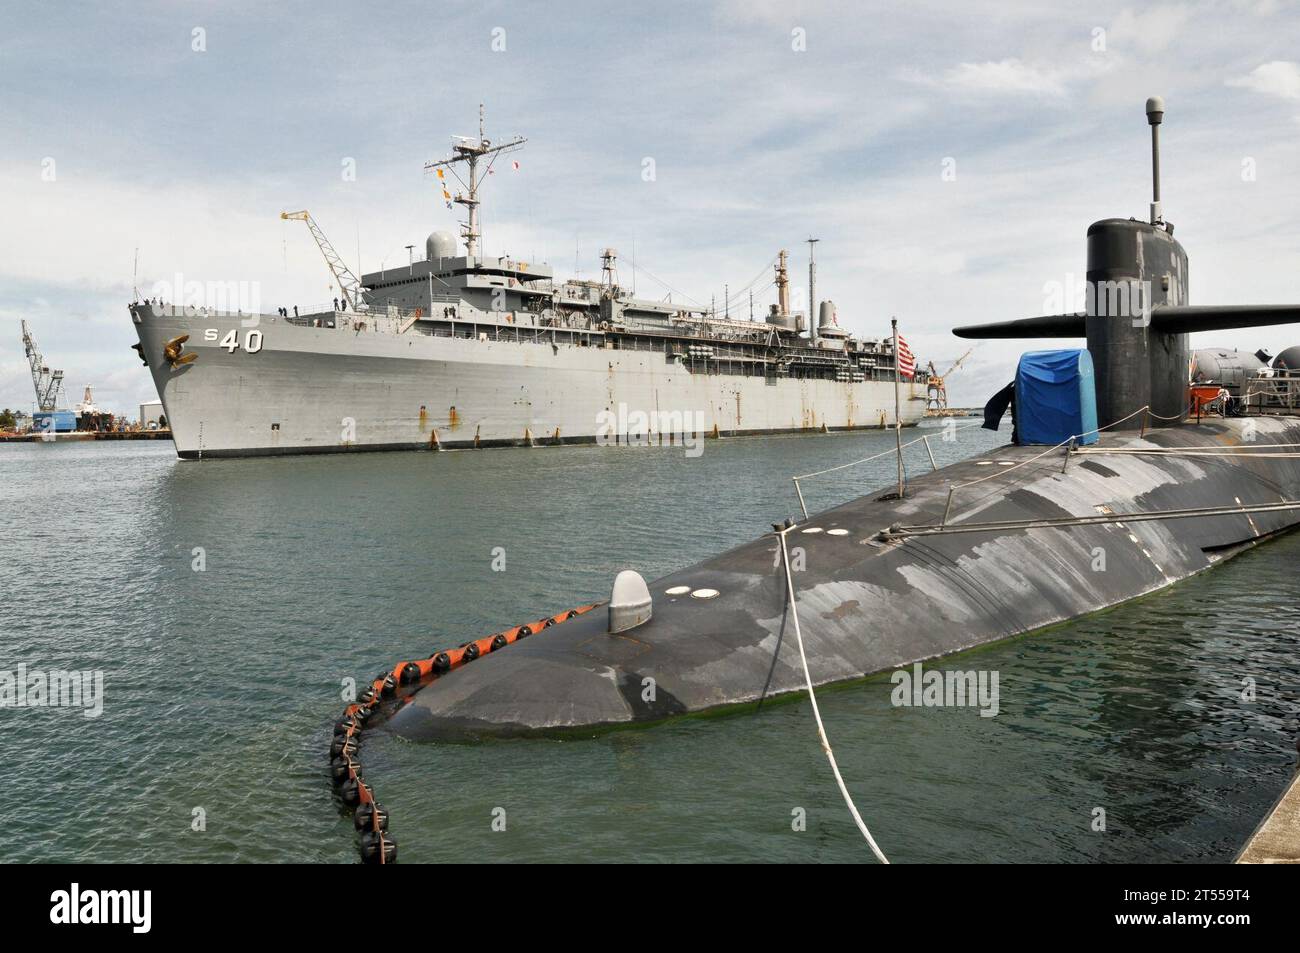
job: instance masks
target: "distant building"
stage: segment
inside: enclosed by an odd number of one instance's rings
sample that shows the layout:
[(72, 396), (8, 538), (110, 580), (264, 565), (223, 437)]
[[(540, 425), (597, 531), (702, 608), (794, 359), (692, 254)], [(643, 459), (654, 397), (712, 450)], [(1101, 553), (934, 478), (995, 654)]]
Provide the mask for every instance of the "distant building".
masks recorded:
[(140, 404), (139, 411), (140, 426), (145, 429), (160, 427), (160, 421), (164, 415), (162, 401), (151, 401)]

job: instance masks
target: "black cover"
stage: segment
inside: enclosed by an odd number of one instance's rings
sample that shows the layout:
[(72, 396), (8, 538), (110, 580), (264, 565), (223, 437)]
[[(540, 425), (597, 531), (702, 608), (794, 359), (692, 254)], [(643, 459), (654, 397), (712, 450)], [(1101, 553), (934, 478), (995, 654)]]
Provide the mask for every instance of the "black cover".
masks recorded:
[[(981, 428), (995, 431), (999, 429), (1000, 421), (1013, 401), (1015, 392), (1015, 382), (1014, 380), (992, 396), (986, 404), (984, 410), (984, 422)], [(1014, 425), (1014, 409), (1013, 412), (1013, 442), (1015, 442)]]

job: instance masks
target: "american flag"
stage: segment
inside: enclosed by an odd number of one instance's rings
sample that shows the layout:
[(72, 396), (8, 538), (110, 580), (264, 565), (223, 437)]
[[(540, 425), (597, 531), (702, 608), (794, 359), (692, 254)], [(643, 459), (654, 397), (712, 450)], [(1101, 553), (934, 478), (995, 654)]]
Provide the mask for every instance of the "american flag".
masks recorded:
[(905, 339), (899, 334), (897, 361), (900, 374), (903, 378), (910, 380), (915, 377), (915, 358)]

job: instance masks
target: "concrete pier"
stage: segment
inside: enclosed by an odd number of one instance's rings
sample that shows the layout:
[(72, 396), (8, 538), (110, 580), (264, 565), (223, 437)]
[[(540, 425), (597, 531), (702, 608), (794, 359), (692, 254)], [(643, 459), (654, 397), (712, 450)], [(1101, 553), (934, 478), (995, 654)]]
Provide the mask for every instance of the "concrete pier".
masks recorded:
[(18, 434), (0, 434), (0, 443), (24, 443), (98, 441), (147, 440), (165, 440), (171, 438), (171, 431), (166, 429), (147, 431), (77, 431), (48, 434), (34, 432)]
[(1297, 774), (1269, 813), (1247, 842), (1235, 862), (1245, 864), (1300, 863), (1300, 774)]

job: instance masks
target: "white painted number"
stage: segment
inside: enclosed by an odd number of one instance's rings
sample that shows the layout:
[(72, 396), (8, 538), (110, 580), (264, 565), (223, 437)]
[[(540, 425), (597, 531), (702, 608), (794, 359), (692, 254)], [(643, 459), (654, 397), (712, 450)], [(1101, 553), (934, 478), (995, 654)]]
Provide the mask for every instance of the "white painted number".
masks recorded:
[[(246, 333), (243, 346), (247, 353), (253, 354), (259, 352), (263, 346), (263, 331), (254, 329)], [(231, 329), (220, 341), (218, 346), (226, 349), (232, 354), (241, 347), (237, 329)], [(204, 335), (205, 341), (216, 341), (218, 333), (217, 329), (206, 329)]]

